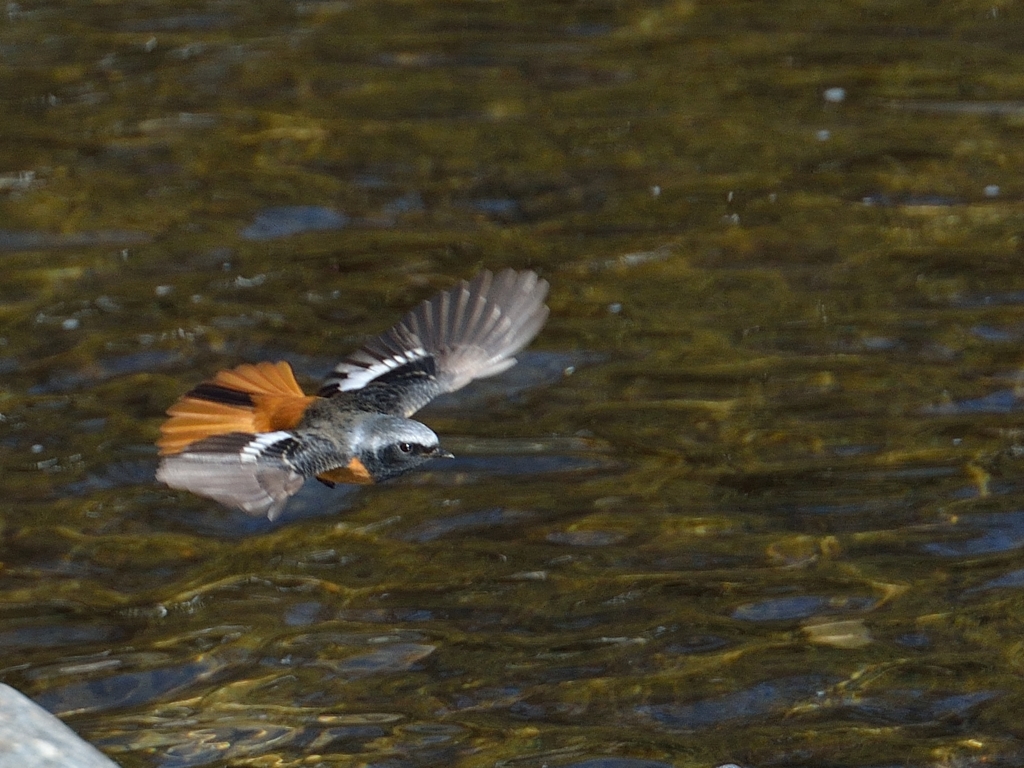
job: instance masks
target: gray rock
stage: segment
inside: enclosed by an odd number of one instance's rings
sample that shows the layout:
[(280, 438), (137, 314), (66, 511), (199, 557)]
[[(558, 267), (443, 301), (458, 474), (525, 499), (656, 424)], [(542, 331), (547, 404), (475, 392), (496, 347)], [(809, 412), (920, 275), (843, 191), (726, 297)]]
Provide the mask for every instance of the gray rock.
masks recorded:
[(0, 768), (117, 768), (116, 764), (82, 739), (57, 718), (11, 687), (0, 683)]

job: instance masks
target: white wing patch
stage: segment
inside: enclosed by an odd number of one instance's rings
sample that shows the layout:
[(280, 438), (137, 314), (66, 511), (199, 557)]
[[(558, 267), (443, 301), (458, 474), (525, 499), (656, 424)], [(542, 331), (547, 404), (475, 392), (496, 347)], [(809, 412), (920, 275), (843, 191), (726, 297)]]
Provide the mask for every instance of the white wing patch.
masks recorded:
[(407, 364), (429, 356), (427, 352), (423, 347), (417, 347), (405, 352), (396, 354), (389, 358), (381, 359), (365, 354), (361, 354), (363, 350), (349, 357), (347, 361), (338, 364), (332, 373), (330, 381), (335, 385), (338, 391), (348, 391), (360, 389), (383, 374)]
[(241, 449), (240, 458), (243, 463), (254, 463), (273, 445), (283, 440), (292, 438), (293, 436), (290, 432), (284, 431), (276, 431), (274, 432), (255, 434), (252, 439)]

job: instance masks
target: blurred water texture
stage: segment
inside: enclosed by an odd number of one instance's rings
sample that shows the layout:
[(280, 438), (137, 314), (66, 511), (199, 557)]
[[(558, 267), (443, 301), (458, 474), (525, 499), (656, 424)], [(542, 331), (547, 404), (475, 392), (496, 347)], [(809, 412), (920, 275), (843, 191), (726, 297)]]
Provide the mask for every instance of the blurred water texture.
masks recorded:
[[(0, 680), (26, 692), (124, 766), (527, 766), (1018, 765), (1024, 762), (1020, 726), (1024, 552), (1021, 341), (1024, 335), (1023, 17), (1010, 1), (962, 2), (451, 2), (10, 2), (0, 23), (0, 623)], [(427, 295), (483, 268), (536, 268), (552, 285), (550, 323), (517, 368), (422, 412), (460, 459), (379, 488), (306, 488), (276, 525), (156, 485), (154, 440), (166, 406), (206, 375), (243, 361), (288, 359), (309, 388), (344, 354)]]

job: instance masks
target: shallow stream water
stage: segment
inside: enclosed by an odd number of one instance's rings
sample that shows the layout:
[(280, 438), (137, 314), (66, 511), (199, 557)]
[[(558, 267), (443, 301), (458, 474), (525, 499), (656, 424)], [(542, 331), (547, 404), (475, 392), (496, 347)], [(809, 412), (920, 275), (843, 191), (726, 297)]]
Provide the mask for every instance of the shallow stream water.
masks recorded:
[[(1024, 61), (1022, 8), (1014, 2), (351, 2), (42, 2), (7, 3), (0, 39), (0, 680), (21, 689), (126, 767), (247, 766), (590, 766), (1008, 766), (1024, 764), (1024, 617)], [(265, 359), (290, 361), (309, 390), (344, 355), (426, 296), (484, 268), (534, 268), (551, 283), (551, 320), (514, 370), (437, 402), (421, 414), (459, 459), (377, 488), (307, 488), (274, 524), (157, 485), (155, 441), (163, 412), (179, 394), (221, 368)]]

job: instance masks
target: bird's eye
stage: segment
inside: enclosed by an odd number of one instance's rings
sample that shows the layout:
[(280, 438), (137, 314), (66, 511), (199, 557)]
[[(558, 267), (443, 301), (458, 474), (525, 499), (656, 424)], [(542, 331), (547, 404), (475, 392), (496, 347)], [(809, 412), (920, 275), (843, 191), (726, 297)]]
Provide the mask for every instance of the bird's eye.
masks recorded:
[(413, 450), (413, 444), (406, 442), (402, 442), (398, 444), (399, 450), (405, 454), (410, 454)]

